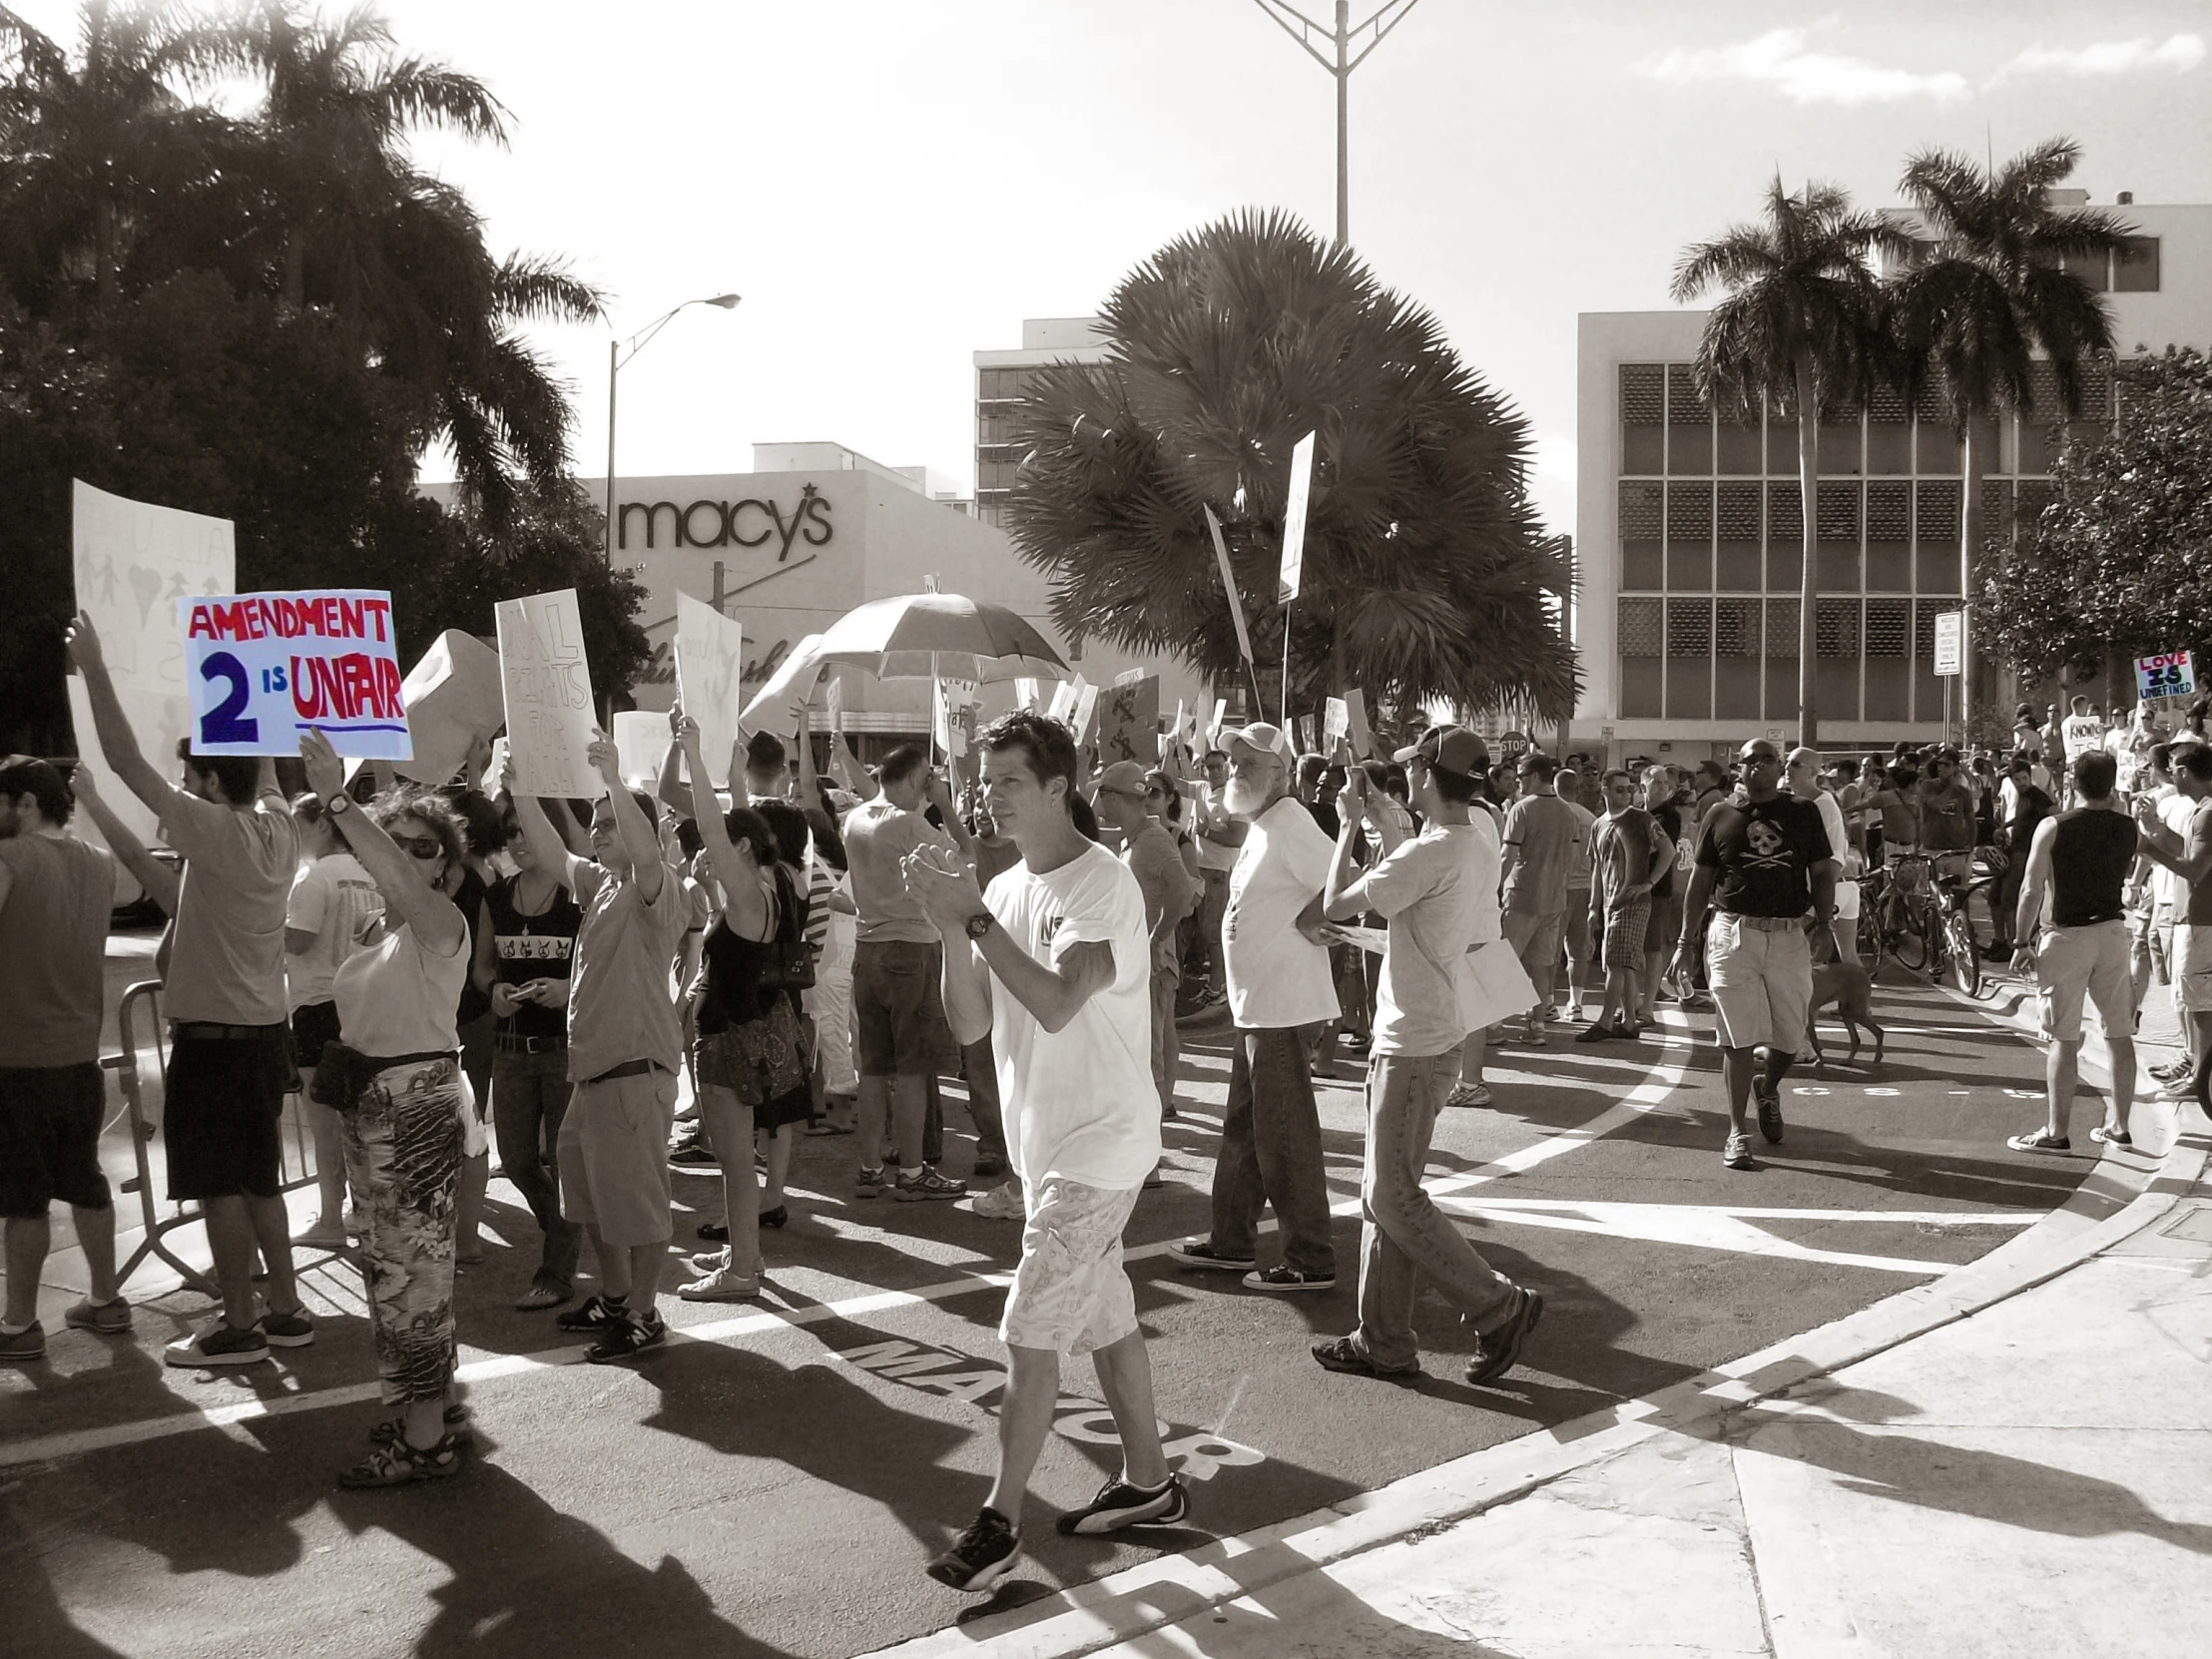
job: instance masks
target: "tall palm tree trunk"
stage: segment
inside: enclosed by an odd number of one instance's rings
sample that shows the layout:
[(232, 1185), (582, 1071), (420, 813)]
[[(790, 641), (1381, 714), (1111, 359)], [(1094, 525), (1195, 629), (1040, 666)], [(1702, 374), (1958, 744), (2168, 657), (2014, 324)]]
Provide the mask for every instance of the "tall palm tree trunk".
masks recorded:
[(1961, 448), (1962, 488), (1960, 564), (1961, 600), (1961, 651), (1959, 681), (1959, 722), (1957, 742), (1966, 743), (1974, 702), (1975, 643), (1970, 622), (1970, 606), (1975, 590), (1976, 551), (1979, 544), (1982, 508), (1981, 459), (1975, 439), (1976, 419), (1967, 419)]
[(1800, 660), (1800, 745), (1818, 748), (1817, 645), (1817, 603), (1819, 586), (1817, 568), (1817, 421), (1811, 360), (1801, 355), (1795, 365), (1795, 397), (1798, 413), (1803, 560), (1801, 577)]

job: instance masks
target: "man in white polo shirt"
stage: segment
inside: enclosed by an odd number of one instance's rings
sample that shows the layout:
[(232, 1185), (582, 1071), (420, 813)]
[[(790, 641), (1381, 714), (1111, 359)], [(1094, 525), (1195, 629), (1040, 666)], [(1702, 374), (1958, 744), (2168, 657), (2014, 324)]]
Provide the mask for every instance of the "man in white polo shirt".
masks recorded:
[[(1231, 1012), (1235, 1025), (1231, 1078), (1215, 1173), (1211, 1236), (1179, 1242), (1168, 1253), (1185, 1267), (1239, 1272), (1250, 1289), (1296, 1292), (1333, 1289), (1336, 1273), (1320, 1127), (1302, 1029), (1335, 1020), (1340, 1007), (1328, 949), (1323, 942), (1322, 892), (1335, 845), (1292, 793), (1294, 758), (1285, 733), (1260, 722), (1222, 735), (1232, 766), (1225, 797), (1229, 811), (1250, 826), (1231, 880), (1224, 930)], [(1256, 1257), (1258, 1222), (1265, 1205), (1273, 1203), (1284, 1238), (1282, 1262), (1262, 1271)]]

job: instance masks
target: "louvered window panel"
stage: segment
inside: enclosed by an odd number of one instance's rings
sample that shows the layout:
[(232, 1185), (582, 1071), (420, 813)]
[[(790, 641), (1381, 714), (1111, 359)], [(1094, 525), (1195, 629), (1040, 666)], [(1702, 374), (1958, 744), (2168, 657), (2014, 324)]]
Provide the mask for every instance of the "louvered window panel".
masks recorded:
[(2087, 361), (2079, 364), (2077, 370), (2082, 400), (2081, 419), (2106, 422), (2112, 415), (2112, 376), (2109, 365), (2100, 361)]
[(1658, 425), (1663, 423), (1665, 411), (1664, 368), (1658, 364), (1623, 364), (1620, 368), (1621, 417), (1625, 425)]
[(1876, 598), (1866, 601), (1865, 634), (1865, 655), (1870, 658), (1904, 659), (1907, 655), (1910, 631), (1911, 602), (1903, 599)]
[(1726, 657), (1756, 657), (1760, 655), (1760, 601), (1756, 599), (1723, 599), (1716, 601), (1714, 629), (1715, 650), (1718, 655)]
[(1696, 425), (1709, 419), (1710, 407), (1698, 391), (1693, 366), (1687, 363), (1667, 364), (1666, 408), (1669, 423)]
[(2017, 483), (2011, 518), (2018, 539), (2024, 543), (2035, 534), (2043, 511), (2055, 498), (2055, 490), (2047, 480), (2023, 480)]
[(1674, 482), (1667, 486), (1666, 518), (1668, 540), (1699, 543), (1711, 540), (1713, 523), (1713, 487), (1710, 483), (1690, 482)]
[(1720, 541), (1759, 541), (1761, 531), (1760, 486), (1757, 482), (1723, 482), (1717, 486), (1716, 523)]
[(1939, 480), (1922, 480), (1917, 485), (1917, 518), (1915, 537), (1922, 542), (1955, 543), (1959, 538), (1960, 484)]
[(1664, 510), (1664, 486), (1656, 482), (1624, 480), (1619, 485), (1620, 536), (1624, 540), (1657, 540), (1661, 535)]
[(1820, 541), (1854, 543), (1859, 540), (1861, 486), (1856, 481), (1822, 480), (1818, 484), (1817, 509), (1819, 520), (1818, 533)]
[(1950, 421), (1947, 380), (1938, 373), (1933, 375), (1921, 386), (1914, 405), (1919, 419), (1925, 423), (1943, 425)]
[(1906, 542), (1911, 537), (1911, 487), (1905, 480), (1870, 482), (1867, 486), (1867, 537), (1870, 542)]
[(1657, 658), (1663, 654), (1663, 602), (1656, 598), (1622, 597), (1617, 602), (1617, 650), (1622, 657)]
[(2055, 371), (2047, 360), (2037, 359), (2029, 364), (2029, 406), (2021, 411), (2023, 419), (2031, 417), (2039, 424), (2049, 424), (2062, 419), (2063, 411), (2058, 392)]
[[(1982, 489), (1981, 544), (1985, 552), (2002, 554), (2009, 551), (2013, 544), (2016, 505), (2015, 486), (2006, 480), (1984, 480)], [(2021, 526), (2023, 532), (2031, 527), (2031, 521)], [(2030, 486), (2021, 486), (2022, 495)]]
[(1935, 655), (1936, 618), (1938, 614), (1958, 608), (1955, 600), (1947, 601), (1921, 599), (1915, 605), (1913, 656), (1918, 661), (1932, 663)]
[(1712, 601), (1708, 599), (1669, 599), (1666, 603), (1667, 627), (1667, 656), (1679, 659), (1696, 659), (1709, 657), (1712, 653), (1713, 638)]
[(1802, 501), (1799, 484), (1794, 480), (1779, 480), (1768, 483), (1768, 540), (1774, 541), (1800, 542), (1803, 535)]
[(1910, 418), (1910, 410), (1902, 394), (1894, 388), (1885, 385), (1877, 387), (1871, 395), (1868, 406), (1868, 414), (1871, 421), (1893, 424), (1904, 422)]
[(1769, 658), (1798, 657), (1800, 648), (1800, 600), (1793, 598), (1771, 598), (1766, 601), (1766, 634)]
[(1823, 659), (1844, 659), (1860, 657), (1860, 601), (1853, 599), (1824, 598), (1818, 602), (1816, 629), (1817, 651)]

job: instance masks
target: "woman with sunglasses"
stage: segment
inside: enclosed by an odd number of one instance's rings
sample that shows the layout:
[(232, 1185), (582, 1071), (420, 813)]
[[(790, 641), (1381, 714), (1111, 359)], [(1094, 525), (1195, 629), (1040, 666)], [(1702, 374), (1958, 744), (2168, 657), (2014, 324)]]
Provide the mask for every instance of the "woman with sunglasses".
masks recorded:
[(452, 1301), (457, 1196), (463, 1158), (482, 1151), (482, 1137), (459, 1066), (456, 1012), (471, 963), (468, 925), (440, 883), (464, 855), (461, 827), (436, 797), (394, 791), (359, 809), (344, 793), (342, 763), (318, 732), (301, 737), (301, 757), (309, 786), (385, 900), (385, 931), (339, 966), (332, 984), (348, 1081), (338, 1095), (347, 1174), (365, 1219), (360, 1248), (383, 1402), (400, 1413), (372, 1430), (373, 1451), (339, 1477), (346, 1486), (385, 1486), (456, 1474), (463, 1465), (459, 1406), (450, 1400), (456, 1349)]

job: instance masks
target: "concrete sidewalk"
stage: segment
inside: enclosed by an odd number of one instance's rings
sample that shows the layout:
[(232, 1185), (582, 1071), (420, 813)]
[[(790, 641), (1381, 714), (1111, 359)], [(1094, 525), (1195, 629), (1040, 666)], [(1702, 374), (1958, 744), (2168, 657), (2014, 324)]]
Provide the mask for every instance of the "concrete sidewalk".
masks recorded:
[[(1554, 1659), (1660, 1653), (1802, 1656), (2082, 1654), (2203, 1655), (2212, 1648), (2212, 1128), (2195, 1108), (2142, 1104), (2132, 1152), (2113, 1152), (2068, 1209), (1968, 1268), (1644, 1400), (1497, 1446), (1321, 1512), (903, 1644), (899, 1659), (1104, 1654), (1320, 1659), (1472, 1654)], [(2095, 1108), (2083, 1101), (2075, 1121), (2083, 1138)]]

